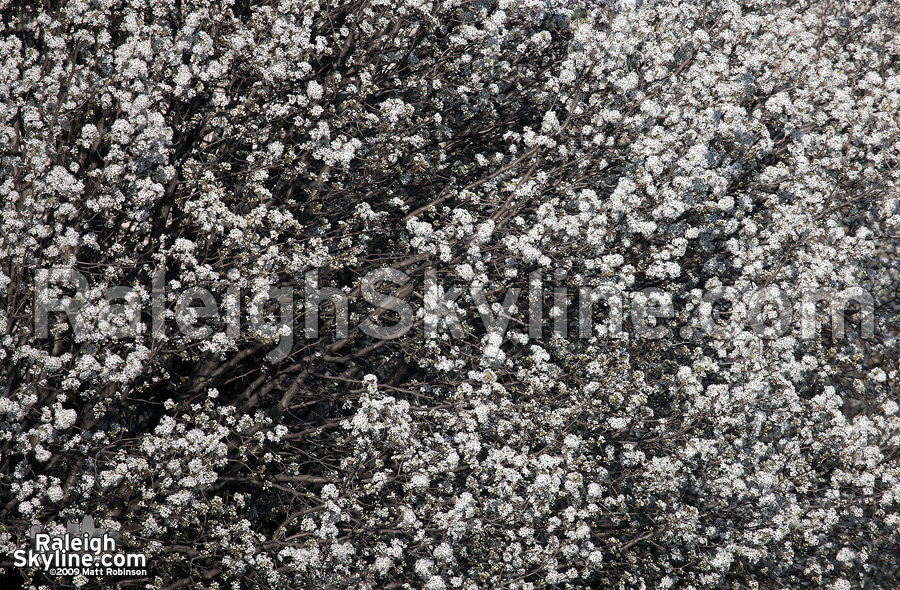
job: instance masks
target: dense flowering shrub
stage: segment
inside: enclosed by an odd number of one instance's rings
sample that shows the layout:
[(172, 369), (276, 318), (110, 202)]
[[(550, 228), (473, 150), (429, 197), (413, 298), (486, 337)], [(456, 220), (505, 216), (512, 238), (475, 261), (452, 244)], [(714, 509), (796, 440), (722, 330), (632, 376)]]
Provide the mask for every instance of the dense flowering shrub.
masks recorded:
[[(11, 552), (35, 522), (49, 526), (88, 513), (150, 559), (150, 573), (135, 588), (624, 588), (895, 588), (900, 580), (900, 427), (897, 324), (900, 151), (900, 5), (892, 0), (729, 1), (361, 0), (170, 0), (0, 2), (0, 195), (2, 202), (0, 305), (0, 549)], [(371, 335), (403, 316), (371, 304), (389, 292), (409, 305), (412, 329), (391, 339)], [(850, 303), (843, 326), (828, 321), (829, 293), (868, 294), (876, 305), (871, 327), (862, 304)], [(765, 287), (789, 295), (794, 321), (777, 330), (778, 308), (752, 298)], [(104, 587), (101, 579), (55, 579), (27, 569), (35, 587)], [(222, 317), (204, 317), (190, 298), (208, 292)], [(359, 279), (378, 269), (396, 270), (372, 293)], [(577, 295), (587, 286), (600, 298), (583, 318)], [(275, 302), (269, 289), (293, 287), (293, 302)], [(630, 328), (649, 311), (649, 334)], [(734, 330), (703, 330), (703, 316)], [(703, 296), (727, 287), (731, 303)], [(270, 355), (278, 339), (290, 339), (285, 354)], [(620, 331), (611, 319), (618, 306), (627, 319)], [(820, 317), (810, 336), (801, 315)], [(757, 308), (766, 322), (747, 324)]]

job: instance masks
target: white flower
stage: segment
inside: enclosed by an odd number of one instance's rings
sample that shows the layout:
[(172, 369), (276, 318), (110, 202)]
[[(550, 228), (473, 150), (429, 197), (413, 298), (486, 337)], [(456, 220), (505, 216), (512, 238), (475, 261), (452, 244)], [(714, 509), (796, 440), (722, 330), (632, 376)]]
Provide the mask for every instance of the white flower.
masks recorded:
[(316, 101), (321, 100), (324, 93), (324, 89), (321, 84), (314, 80), (310, 80), (307, 85), (307, 94), (311, 100)]
[(451, 547), (448, 543), (444, 542), (434, 549), (433, 554), (436, 559), (441, 562), (447, 562), (452, 560), (453, 556), (453, 551)]
[(410, 487), (414, 490), (421, 492), (425, 491), (429, 485), (429, 478), (425, 475), (420, 473), (413, 476), (410, 480)]
[(175, 420), (169, 416), (163, 416), (160, 420), (159, 424), (155, 427), (154, 432), (159, 436), (164, 436), (168, 435), (173, 432), (176, 424)]
[(334, 484), (328, 483), (323, 486), (320, 492), (320, 496), (325, 500), (336, 499), (339, 495), (339, 490)]
[(60, 409), (55, 410), (54, 425), (57, 430), (65, 430), (71, 427), (76, 422), (78, 414), (74, 409)]
[(62, 488), (58, 485), (52, 485), (47, 491), (47, 495), (50, 500), (54, 502), (58, 502), (63, 499), (64, 495)]
[(391, 567), (391, 558), (384, 556), (379, 556), (375, 561), (373, 568), (381, 577), (387, 574)]
[(423, 558), (416, 561), (415, 566), (415, 571), (418, 575), (424, 579), (427, 579), (431, 577), (431, 573), (434, 566), (433, 560), (427, 558)]
[(836, 557), (837, 560), (844, 563), (849, 563), (855, 560), (857, 556), (857, 552), (848, 547), (843, 547), (838, 553)]

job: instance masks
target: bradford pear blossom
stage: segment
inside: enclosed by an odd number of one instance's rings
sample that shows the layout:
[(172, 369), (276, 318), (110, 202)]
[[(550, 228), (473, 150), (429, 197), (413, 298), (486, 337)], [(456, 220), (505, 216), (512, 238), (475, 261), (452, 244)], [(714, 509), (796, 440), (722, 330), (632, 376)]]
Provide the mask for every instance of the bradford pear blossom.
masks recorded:
[[(0, 444), (0, 550), (25, 546), (29, 528), (89, 514), (119, 529), (124, 548), (148, 555), (148, 575), (124, 583), (150, 588), (693, 588), (896, 588), (900, 541), (897, 252), (900, 223), (900, 78), (897, 1), (760, 1), (345, 0), (73, 2), (15, 2), (0, 8)], [(37, 568), (21, 569), (31, 587), (109, 587), (102, 577), (53, 577)], [(388, 269), (398, 272), (365, 297), (364, 276)], [(371, 331), (409, 321), (400, 337), (381, 339)]]

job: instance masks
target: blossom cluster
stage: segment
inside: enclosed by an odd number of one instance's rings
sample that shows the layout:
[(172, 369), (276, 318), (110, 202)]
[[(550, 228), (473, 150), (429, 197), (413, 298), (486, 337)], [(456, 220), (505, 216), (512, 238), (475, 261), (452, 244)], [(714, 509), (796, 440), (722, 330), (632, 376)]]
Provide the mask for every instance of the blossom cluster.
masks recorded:
[[(149, 577), (124, 582), (140, 588), (422, 588), (437, 590), (572, 588), (893, 588), (900, 579), (900, 325), (900, 4), (892, 0), (567, 1), (563, 0), (75, 0), (50, 2), (0, 3), (0, 551), (16, 548), (31, 526), (92, 515), (128, 548), (148, 555)], [(528, 327), (535, 313), (562, 328), (576, 322), (578, 286), (666, 292), (675, 311), (658, 322), (695, 328), (692, 338), (564, 337)], [(754, 308), (749, 295), (771, 288), (784, 292), (869, 293), (877, 303), (870, 331), (860, 309), (810, 337), (799, 324), (769, 331), (741, 325), (724, 339), (699, 329), (699, 316), (725, 324)], [(228, 314), (240, 297), (296, 334), (315, 316), (321, 336), (296, 340), (278, 359), (267, 355), (277, 334), (250, 324), (203, 339), (159, 325), (209, 321), (179, 302), (178, 294), (206, 289)], [(458, 326), (421, 311), (409, 336), (383, 340), (359, 325), (388, 329), (399, 321), (392, 311), (338, 313), (340, 298), (394, 296), (423, 311), (433, 300), (477, 310), (484, 321)], [(71, 330), (66, 314), (52, 311), (43, 327), (35, 323), (50, 293), (39, 290), (39, 271), (51, 268), (86, 278), (85, 284), (58, 284), (52, 299), (77, 298), (91, 330)], [(268, 301), (271, 289), (299, 283), (315, 270), (321, 300), (296, 302), (285, 319)], [(67, 579), (20, 571), (30, 588), (109, 587), (102, 578)], [(360, 278), (380, 269), (400, 270), (413, 280), (366, 291)], [(544, 275), (548, 298), (527, 298), (535, 271)], [(746, 295), (710, 303), (702, 294), (725, 287)], [(449, 296), (451, 274), (477, 288)], [(611, 313), (609, 300), (592, 309), (598, 328)], [(763, 306), (761, 316), (776, 323), (779, 309)], [(110, 320), (130, 308), (133, 324)], [(811, 311), (827, 321), (828, 301)]]

